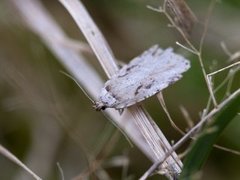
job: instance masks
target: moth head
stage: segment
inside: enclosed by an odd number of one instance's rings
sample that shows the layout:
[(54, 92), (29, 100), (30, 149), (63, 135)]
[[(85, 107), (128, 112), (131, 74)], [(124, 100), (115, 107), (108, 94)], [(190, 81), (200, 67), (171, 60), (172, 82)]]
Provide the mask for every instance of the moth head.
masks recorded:
[(106, 106), (101, 102), (98, 101), (94, 102), (93, 108), (97, 111), (104, 110), (106, 109)]

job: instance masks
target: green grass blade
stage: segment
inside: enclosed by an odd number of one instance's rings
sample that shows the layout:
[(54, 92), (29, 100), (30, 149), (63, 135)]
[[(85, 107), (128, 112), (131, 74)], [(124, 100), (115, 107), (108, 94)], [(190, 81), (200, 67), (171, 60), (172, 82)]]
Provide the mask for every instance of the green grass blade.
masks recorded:
[(183, 170), (180, 176), (180, 179), (188, 180), (189, 179), (194, 179), (195, 175), (199, 172), (207, 159), (211, 151), (214, 144), (227, 125), (231, 122), (240, 110), (240, 95), (236, 97), (225, 107), (216, 115), (214, 121), (206, 126), (202, 132), (199, 136), (197, 140), (193, 142), (190, 152), (189, 152), (184, 161), (184, 165)]

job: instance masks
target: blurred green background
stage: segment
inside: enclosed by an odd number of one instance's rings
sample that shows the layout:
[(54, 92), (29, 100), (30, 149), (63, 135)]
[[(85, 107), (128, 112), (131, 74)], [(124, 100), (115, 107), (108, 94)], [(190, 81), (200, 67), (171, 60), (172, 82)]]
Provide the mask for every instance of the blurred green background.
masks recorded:
[[(107, 175), (112, 179), (138, 179), (152, 163), (134, 146), (132, 147), (123, 135), (100, 113), (93, 110), (91, 101), (86, 97), (74, 82), (59, 72), (64, 69), (37, 36), (33, 34), (22, 25), (17, 13), (7, 0), (1, 0), (0, 5), (0, 143), (25, 163), (37, 174), (45, 179), (61, 179), (57, 163), (59, 163), (66, 179), (70, 179), (82, 173), (91, 179), (105, 179)], [(175, 29), (167, 27), (168, 21), (163, 15), (148, 9), (146, 5), (157, 7), (163, 1), (153, 0), (85, 0), (84, 3), (108, 41), (116, 57), (127, 63), (131, 59), (139, 54), (154, 44), (158, 44), (164, 48), (171, 46), (191, 60), (192, 68), (185, 74), (182, 80), (163, 91), (168, 108), (175, 122), (180, 128), (185, 129), (187, 125), (179, 107), (184, 106), (195, 123), (199, 120), (199, 114), (206, 105), (208, 98), (208, 92), (196, 57), (175, 45), (176, 41), (184, 42)], [(224, 42), (232, 53), (240, 50), (240, 4), (238, 0), (223, 0), (217, 4), (210, 19), (209, 29), (204, 46), (203, 57), (207, 71), (216, 70), (229, 64), (228, 57), (221, 48), (220, 43)], [(239, 167), (240, 163), (240, 156), (235, 155), (218, 149), (214, 149), (204, 169), (202, 179), (220, 180), (229, 179), (240, 179)], [(45, 6), (70, 37), (82, 41), (86, 41), (70, 16), (58, 1), (48, 1), (43, 1)], [(170, 124), (155, 97), (144, 101), (145, 107), (170, 141), (177, 141), (181, 136)], [(204, 0), (200, 1), (188, 0), (187, 2), (200, 21), (196, 25), (191, 36), (191, 41), (198, 46), (210, 1)], [(240, 117), (238, 116), (230, 125), (219, 140), (218, 144), (240, 151)], [(32, 179), (23, 170), (4, 157), (0, 154), (0, 179)], [(94, 161), (96, 154), (102, 161), (101, 166), (91, 174), (86, 171), (90, 163)], [(96, 67), (101, 74), (103, 73), (94, 57), (88, 56), (89, 63)], [(239, 72), (234, 79), (233, 90), (240, 87)], [(222, 73), (216, 77), (216, 84), (221, 82), (226, 73)], [(220, 99), (225, 91), (220, 91), (217, 95)], [(106, 145), (111, 137), (114, 141), (110, 145)], [(178, 150), (180, 154), (186, 146)], [(160, 179), (155, 176), (149, 179)]]

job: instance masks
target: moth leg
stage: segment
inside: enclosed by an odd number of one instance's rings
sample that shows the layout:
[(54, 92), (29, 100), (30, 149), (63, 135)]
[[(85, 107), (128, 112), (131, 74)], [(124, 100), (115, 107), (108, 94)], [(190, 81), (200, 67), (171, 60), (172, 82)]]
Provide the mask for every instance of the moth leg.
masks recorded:
[(104, 104), (103, 106), (103, 103), (95, 101), (93, 105), (93, 108), (97, 111), (105, 110), (107, 108)]
[(118, 59), (117, 64), (120, 70), (125, 64), (126, 66), (126, 63), (120, 60), (119, 61)]
[(124, 111), (124, 108), (120, 108), (122, 109), (118, 109), (119, 114), (122, 115)]

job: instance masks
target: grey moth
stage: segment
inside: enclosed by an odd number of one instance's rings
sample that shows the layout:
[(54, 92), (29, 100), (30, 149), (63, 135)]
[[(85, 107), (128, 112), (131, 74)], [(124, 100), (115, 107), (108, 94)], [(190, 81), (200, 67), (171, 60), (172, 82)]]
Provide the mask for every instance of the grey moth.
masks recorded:
[(178, 80), (182, 77), (182, 73), (186, 71), (190, 68), (190, 62), (182, 56), (174, 53), (172, 48), (168, 48), (164, 50), (155, 45), (149, 49), (144, 52), (139, 56), (133, 59), (129, 64), (125, 65), (114, 75), (106, 82), (100, 93), (99, 100), (95, 102), (94, 106), (96, 110), (103, 110), (106, 108), (114, 108), (120, 110), (124, 108), (135, 104), (147, 98), (156, 94), (165, 88), (172, 84)]

